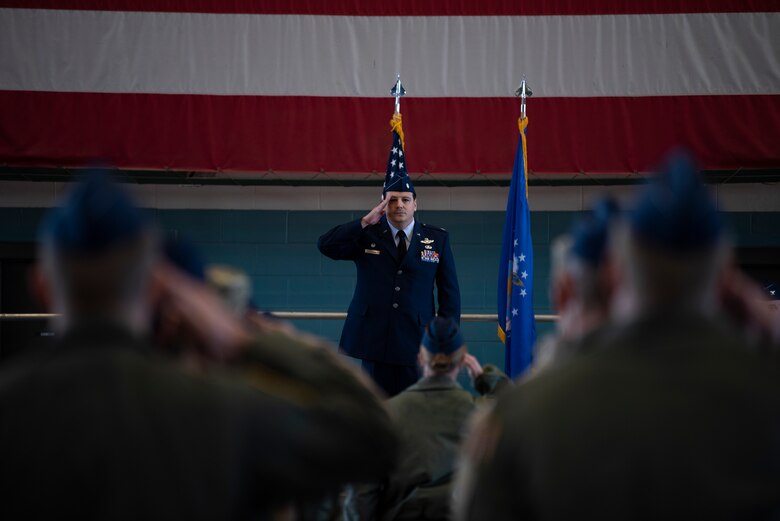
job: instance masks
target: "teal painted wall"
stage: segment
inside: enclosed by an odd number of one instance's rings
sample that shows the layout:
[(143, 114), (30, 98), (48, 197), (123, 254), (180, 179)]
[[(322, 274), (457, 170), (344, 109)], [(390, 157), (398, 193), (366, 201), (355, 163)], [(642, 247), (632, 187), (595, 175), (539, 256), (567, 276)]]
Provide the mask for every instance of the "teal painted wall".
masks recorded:
[[(255, 302), (264, 309), (272, 310), (346, 311), (354, 286), (354, 265), (350, 262), (339, 262), (323, 257), (316, 248), (317, 237), (333, 226), (361, 216), (364, 212), (330, 211), (153, 210), (163, 230), (184, 235), (198, 244), (208, 262), (232, 264), (247, 271), (252, 279)], [(503, 212), (420, 211), (417, 216), (421, 221), (444, 227), (450, 231), (461, 289), (464, 313), (496, 313), (496, 274), (504, 216)], [(532, 212), (532, 234), (535, 247), (534, 300), (536, 312), (541, 314), (552, 313), (547, 293), (549, 282), (549, 246), (552, 239), (567, 230), (577, 212)], [(738, 246), (780, 246), (780, 213), (728, 213)], [(33, 241), (44, 209), (32, 208), (0, 208), (0, 241)], [(472, 350), (480, 360), (503, 366), (503, 350), (497, 338), (495, 323), (464, 323), (464, 334)], [(297, 321), (296, 326), (338, 342), (342, 321)], [(553, 324), (537, 324), (540, 335), (550, 330)]]

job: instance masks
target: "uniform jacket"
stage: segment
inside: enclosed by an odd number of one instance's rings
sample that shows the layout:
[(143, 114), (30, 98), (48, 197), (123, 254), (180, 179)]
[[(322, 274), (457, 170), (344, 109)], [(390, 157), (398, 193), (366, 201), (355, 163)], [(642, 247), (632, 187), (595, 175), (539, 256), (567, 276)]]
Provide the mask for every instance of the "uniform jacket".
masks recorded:
[[(390, 364), (415, 365), (419, 344), (426, 326), (435, 314), (460, 319), (460, 295), (455, 266), (447, 232), (440, 228), (416, 222), (406, 257), (399, 263), (397, 248), (385, 216), (376, 224), (362, 229), (360, 219), (337, 226), (320, 237), (318, 247), (323, 254), (335, 260), (353, 260), (357, 270), (357, 282), (339, 344), (342, 350), (352, 357)], [(434, 307), (434, 284), (438, 293), (438, 314)]]
[(776, 519), (780, 512), (780, 366), (776, 357), (751, 351), (739, 333), (729, 328), (723, 318), (718, 322), (699, 317), (667, 313), (618, 327), (613, 325), (589, 337), (580, 351), (501, 396), (482, 431), (486, 438), (469, 440), (469, 446), (496, 447), (475, 461), (476, 473), (466, 481), (474, 488), (462, 494), (466, 503), (457, 519), (494, 521), (515, 520), (599, 519), (604, 520), (647, 519), (689, 520), (694, 519), (742, 520), (747, 519)]
[(349, 480), (377, 478), (389, 470), (395, 450), (395, 436), (381, 404), (325, 350), (277, 333), (261, 333), (230, 368), (193, 373), (116, 326), (92, 325), (72, 332), (55, 345), (40, 352), (20, 355), (0, 369), (0, 486), (4, 516), (8, 519), (171, 520), (261, 519), (264, 512), (286, 502), (318, 496)]
[(474, 386), (483, 396), (476, 397), (466, 391), (456, 382), (445, 376), (432, 376), (423, 379), (387, 401), (387, 406), (400, 439), (401, 445), (397, 467), (380, 483), (350, 487), (345, 502), (345, 521), (445, 521), (451, 518), (452, 486), (462, 440), (468, 427), (468, 419), (479, 403), (508, 387), (510, 383), (508, 377), (493, 365), (485, 365), (483, 374), (475, 379)]

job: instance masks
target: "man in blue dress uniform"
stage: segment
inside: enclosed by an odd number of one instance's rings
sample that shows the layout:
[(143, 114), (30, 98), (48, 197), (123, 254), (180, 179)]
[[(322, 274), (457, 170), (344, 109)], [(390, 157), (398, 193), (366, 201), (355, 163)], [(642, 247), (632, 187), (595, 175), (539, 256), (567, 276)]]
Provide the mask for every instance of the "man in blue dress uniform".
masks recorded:
[[(425, 327), (434, 316), (450, 317), (460, 322), (460, 296), (454, 260), (447, 230), (417, 222), (414, 217), (417, 207), (416, 192), (406, 170), (401, 139), (393, 126), (394, 143), (388, 162), (382, 201), (362, 218), (335, 227), (319, 238), (318, 247), (323, 254), (335, 260), (352, 260), (357, 268), (357, 283), (339, 343), (341, 350), (351, 356), (362, 360), (363, 367), (389, 396), (393, 396), (418, 380), (417, 355)], [(434, 302), (434, 284), (437, 290), (438, 312)], [(400, 128), (400, 114), (394, 118)]]

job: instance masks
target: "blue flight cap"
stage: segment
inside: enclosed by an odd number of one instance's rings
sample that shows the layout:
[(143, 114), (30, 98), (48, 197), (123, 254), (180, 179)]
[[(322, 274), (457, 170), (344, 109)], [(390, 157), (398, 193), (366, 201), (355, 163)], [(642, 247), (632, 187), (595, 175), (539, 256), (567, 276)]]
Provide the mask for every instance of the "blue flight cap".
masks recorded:
[(572, 242), (570, 254), (592, 267), (596, 267), (603, 261), (607, 249), (609, 230), (612, 220), (618, 217), (620, 210), (619, 206), (614, 198), (608, 196), (599, 200), (588, 215), (576, 222), (571, 231)]
[(667, 251), (686, 253), (700, 252), (714, 246), (724, 231), (723, 219), (701, 177), (698, 172), (693, 160), (687, 153), (675, 152), (666, 159), (658, 173), (641, 190), (635, 206), (630, 216), (630, 225), (635, 235), (643, 241)]
[(176, 237), (168, 233), (163, 243), (163, 251), (167, 260), (182, 271), (198, 281), (205, 282), (206, 278), (206, 264), (200, 252), (193, 242), (187, 238), (180, 235)]
[(435, 354), (440, 353), (448, 355), (454, 352), (464, 345), (463, 337), (456, 322), (452, 318), (446, 317), (447, 318), (437, 316), (431, 320), (426, 329), (422, 340), (422, 344), (425, 349), (431, 353)]
[(149, 226), (148, 216), (133, 202), (130, 196), (106, 171), (94, 171), (78, 182), (60, 206), (49, 210), (43, 219), (39, 234), (40, 238), (49, 242), (58, 250), (66, 253), (85, 254), (94, 254), (104, 252), (119, 244), (137, 237)]

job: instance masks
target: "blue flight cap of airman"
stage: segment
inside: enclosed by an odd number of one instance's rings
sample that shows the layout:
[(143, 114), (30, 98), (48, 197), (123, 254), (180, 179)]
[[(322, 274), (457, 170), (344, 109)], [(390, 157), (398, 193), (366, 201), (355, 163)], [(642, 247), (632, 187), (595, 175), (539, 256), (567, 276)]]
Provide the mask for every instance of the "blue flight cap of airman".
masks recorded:
[(770, 283), (765, 284), (763, 288), (765, 293), (768, 300), (780, 300), (780, 291), (778, 291), (777, 283), (772, 282), (768, 282)]
[(437, 317), (431, 320), (426, 329), (422, 341), (423, 347), (432, 354), (442, 353), (448, 355), (453, 353), (464, 345), (463, 337), (456, 322), (451, 317)]
[(632, 231), (641, 241), (668, 251), (683, 253), (693, 253), (708, 249), (716, 244), (724, 231), (724, 222), (691, 157), (683, 152), (676, 152), (668, 156), (655, 176), (641, 190), (638, 199), (629, 219)]
[(128, 193), (105, 171), (93, 171), (76, 184), (60, 206), (49, 210), (42, 222), (39, 235), (41, 239), (50, 242), (54, 248), (62, 252), (77, 254), (98, 254), (138, 236), (149, 226), (148, 216), (135, 204)]
[(570, 254), (591, 267), (597, 267), (604, 259), (607, 248), (610, 225), (619, 214), (620, 210), (618, 203), (611, 197), (605, 197), (598, 201), (589, 214), (575, 223), (571, 232), (572, 242)]

